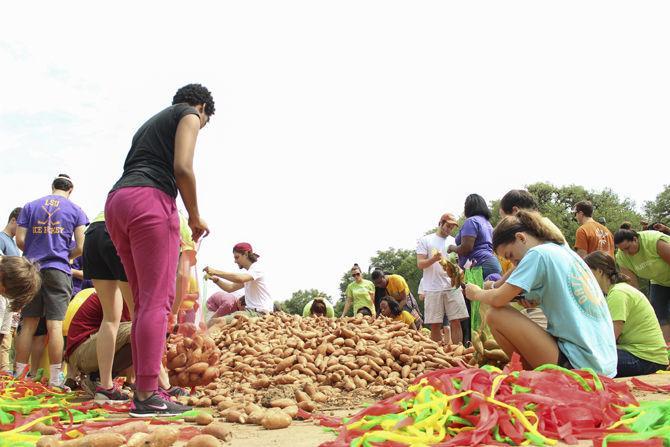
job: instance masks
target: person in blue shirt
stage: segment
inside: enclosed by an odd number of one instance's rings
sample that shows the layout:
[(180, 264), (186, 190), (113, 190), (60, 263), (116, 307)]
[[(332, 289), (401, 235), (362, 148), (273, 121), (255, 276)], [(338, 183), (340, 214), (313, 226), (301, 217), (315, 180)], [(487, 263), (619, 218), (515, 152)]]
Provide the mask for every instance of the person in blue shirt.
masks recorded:
[[(554, 364), (568, 368), (591, 368), (598, 373), (611, 377), (616, 376), (617, 354), (612, 323), (607, 304), (591, 271), (581, 258), (566, 245), (562, 235), (546, 223), (538, 212), (519, 211), (516, 216), (508, 216), (498, 224), (493, 235), (493, 247), (498, 254), (518, 264), (511, 276), (498, 288), (484, 291), (475, 285), (469, 284), (465, 287), (466, 298), (490, 305), (486, 318), (492, 333), (501, 348), (510, 356), (515, 352), (519, 353), (526, 367), (535, 368), (544, 364)], [(548, 322), (546, 331), (506, 304), (523, 294), (525, 305), (537, 305), (545, 312)]]

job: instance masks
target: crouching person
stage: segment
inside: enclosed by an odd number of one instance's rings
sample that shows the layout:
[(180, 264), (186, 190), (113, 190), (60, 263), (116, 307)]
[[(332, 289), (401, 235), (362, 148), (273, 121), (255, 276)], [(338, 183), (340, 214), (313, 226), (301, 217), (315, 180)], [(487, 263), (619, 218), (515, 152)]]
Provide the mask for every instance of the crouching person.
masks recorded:
[[(113, 393), (103, 392), (95, 387), (94, 383), (98, 381), (100, 376), (97, 352), (97, 340), (103, 319), (103, 309), (98, 295), (94, 292), (81, 303), (77, 303), (75, 298), (69, 306), (78, 306), (67, 329), (67, 339), (65, 353), (65, 358), (71, 371), (69, 376), (73, 377), (79, 374), (85, 375), (88, 380), (83, 381), (84, 386), (90, 394), (94, 395), (96, 401), (127, 401), (128, 397), (118, 389), (113, 389)], [(114, 358), (112, 365), (112, 377), (124, 374), (126, 370), (132, 367), (131, 332), (131, 319), (128, 309), (124, 303), (120, 323), (116, 340)]]

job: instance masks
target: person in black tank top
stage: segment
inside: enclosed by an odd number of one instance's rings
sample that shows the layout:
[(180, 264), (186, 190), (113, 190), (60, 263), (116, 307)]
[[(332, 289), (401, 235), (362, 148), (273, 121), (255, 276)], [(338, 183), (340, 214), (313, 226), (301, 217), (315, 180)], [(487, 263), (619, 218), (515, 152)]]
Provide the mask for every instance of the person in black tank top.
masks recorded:
[[(179, 253), (179, 221), (175, 199), (179, 191), (188, 213), (188, 222), (194, 242), (210, 232), (207, 225), (199, 214), (193, 165), (193, 158), (198, 134), (214, 113), (214, 102), (209, 90), (198, 84), (190, 84), (180, 89), (173, 99), (172, 104), (149, 119), (136, 132), (124, 164), (123, 174), (110, 191), (105, 208), (105, 221), (110, 236), (121, 260), (132, 292), (135, 309), (131, 338), (133, 358), (137, 379), (135, 393), (130, 413), (134, 417), (171, 416), (191, 409), (173, 402), (158, 390), (158, 378), (165, 345), (165, 337), (169, 312), (175, 297), (176, 272)], [(101, 301), (119, 299), (111, 286), (108, 295), (99, 294)]]

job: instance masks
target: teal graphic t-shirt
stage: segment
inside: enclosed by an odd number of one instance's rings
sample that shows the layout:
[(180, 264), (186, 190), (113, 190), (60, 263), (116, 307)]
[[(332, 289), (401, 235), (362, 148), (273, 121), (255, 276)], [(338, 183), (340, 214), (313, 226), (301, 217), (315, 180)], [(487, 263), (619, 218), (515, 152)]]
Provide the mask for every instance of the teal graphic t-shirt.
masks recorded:
[(529, 250), (518, 265), (507, 282), (523, 289), (528, 300), (537, 302), (546, 315), (548, 322), (547, 332), (558, 339), (558, 346), (575, 368), (590, 368), (603, 375), (615, 377), (617, 369), (617, 355), (612, 322), (605, 298), (589, 268), (577, 254), (567, 247), (551, 243), (545, 243)]

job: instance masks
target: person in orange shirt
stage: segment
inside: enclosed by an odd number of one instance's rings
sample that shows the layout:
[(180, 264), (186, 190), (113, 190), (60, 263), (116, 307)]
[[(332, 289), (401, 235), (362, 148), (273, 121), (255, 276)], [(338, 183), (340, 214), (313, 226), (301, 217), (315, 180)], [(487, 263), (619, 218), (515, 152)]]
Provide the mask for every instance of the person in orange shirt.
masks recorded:
[(593, 204), (589, 201), (581, 201), (576, 204), (573, 212), (577, 221), (580, 225), (576, 232), (575, 249), (582, 258), (591, 253), (597, 251), (601, 251), (614, 256), (614, 245), (613, 236), (609, 229), (592, 218), (593, 212)]

